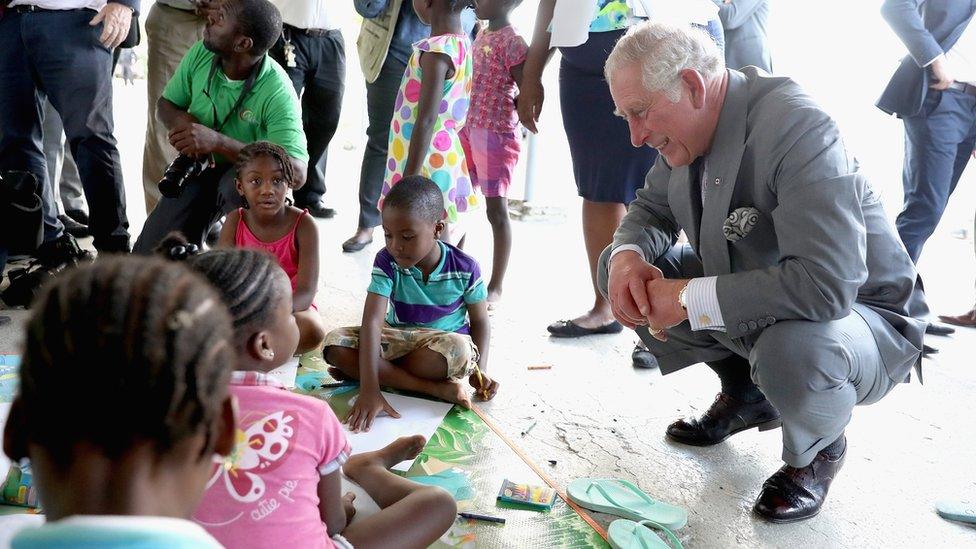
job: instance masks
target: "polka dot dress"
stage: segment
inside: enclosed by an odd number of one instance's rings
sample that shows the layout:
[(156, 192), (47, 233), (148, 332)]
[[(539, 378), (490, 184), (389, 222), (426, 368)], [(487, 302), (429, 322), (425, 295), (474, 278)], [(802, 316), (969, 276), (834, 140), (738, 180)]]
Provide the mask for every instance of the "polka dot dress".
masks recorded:
[(408, 63), (395, 103), (389, 138), (388, 157), (383, 187), (379, 204), (380, 209), (391, 188), (402, 178), (407, 159), (411, 135), (418, 115), (421, 84), (420, 56), (422, 52), (443, 53), (452, 60), (454, 71), (453, 77), (445, 81), (443, 98), (440, 103), (428, 153), (419, 173), (434, 180), (444, 195), (445, 219), (450, 223), (457, 222), (459, 214), (476, 209), (480, 201), (472, 185), (458, 132), (463, 126), (467, 117), (472, 80), (472, 63), (469, 40), (464, 36), (451, 34), (431, 37), (413, 44), (414, 51)]

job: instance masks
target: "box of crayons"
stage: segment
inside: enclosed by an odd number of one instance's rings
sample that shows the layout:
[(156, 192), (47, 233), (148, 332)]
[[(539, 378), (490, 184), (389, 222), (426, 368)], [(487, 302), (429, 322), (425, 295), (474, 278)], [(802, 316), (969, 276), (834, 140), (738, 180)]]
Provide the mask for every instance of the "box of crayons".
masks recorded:
[(547, 486), (536, 486), (519, 483), (514, 483), (505, 479), (497, 497), (497, 501), (535, 510), (547, 511), (551, 509), (555, 501), (556, 495), (555, 490)]

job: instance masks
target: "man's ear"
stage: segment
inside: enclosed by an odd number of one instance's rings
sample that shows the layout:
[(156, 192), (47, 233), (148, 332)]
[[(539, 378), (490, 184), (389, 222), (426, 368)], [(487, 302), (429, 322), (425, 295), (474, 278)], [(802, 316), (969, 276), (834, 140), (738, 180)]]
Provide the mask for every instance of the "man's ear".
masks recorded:
[(28, 457), (27, 430), (26, 419), (21, 398), (17, 397), (12, 404), (6, 422), (5, 429), (3, 435), (3, 451), (9, 458), (15, 462)]
[(440, 220), (435, 223), (435, 238), (440, 236), (439, 235), (445, 230), (446, 225), (444, 221)]
[(234, 49), (236, 53), (248, 53), (252, 51), (253, 45), (253, 41), (251, 37), (245, 36), (239, 36), (235, 44)]
[(217, 420), (214, 452), (222, 456), (230, 455), (233, 451), (235, 446), (235, 437), (237, 421), (237, 402), (234, 396), (228, 395), (222, 403), (220, 412)]
[(689, 97), (695, 109), (704, 107), (706, 95), (704, 79), (700, 73), (693, 69), (682, 69), (679, 74), (684, 86), (688, 89)]

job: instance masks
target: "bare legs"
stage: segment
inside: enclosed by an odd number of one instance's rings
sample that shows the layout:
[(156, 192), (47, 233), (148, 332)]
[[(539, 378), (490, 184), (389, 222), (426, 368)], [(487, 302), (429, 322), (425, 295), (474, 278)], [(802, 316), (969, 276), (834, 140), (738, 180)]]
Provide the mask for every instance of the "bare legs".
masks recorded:
[(582, 223), (584, 242), (589, 263), (594, 300), (592, 308), (586, 313), (572, 320), (580, 327), (591, 329), (603, 326), (614, 320), (609, 302), (600, 294), (597, 284), (597, 266), (600, 255), (607, 246), (611, 244), (615, 232), (626, 212), (626, 205), (617, 203), (594, 202), (584, 199), (582, 209)]
[(422, 485), (392, 473), (389, 469), (402, 460), (415, 458), (427, 443), (423, 436), (417, 435), (410, 437), (402, 437), (380, 450), (352, 456), (343, 467), (344, 473), (363, 488), (374, 499), (381, 509), (379, 513), (364, 519), (352, 521), (341, 534), (355, 547), (426, 548), (447, 531), (455, 521), (457, 509), (454, 499), (443, 489)]
[[(447, 379), (447, 363), (443, 355), (426, 348), (420, 348), (393, 362), (380, 358), (378, 362), (378, 380), (381, 385), (430, 395), (443, 400), (457, 404), (465, 408), (471, 408), (471, 401), (467, 391), (461, 383)], [(324, 353), (325, 360), (334, 367), (329, 373), (353, 379), (359, 379), (359, 349), (336, 346), (327, 346)]]
[(508, 264), (512, 245), (512, 235), (508, 212), (507, 197), (488, 197), (487, 202), (487, 217), (492, 229), (493, 239), (493, 258), (491, 279), (488, 286), (488, 299), (489, 303), (495, 302), (501, 299), (503, 288), (503, 281)]
[(323, 322), (319, 314), (313, 309), (306, 310), (293, 313), (298, 327), (300, 336), (296, 354), (302, 354), (314, 350), (324, 341), (326, 334)]

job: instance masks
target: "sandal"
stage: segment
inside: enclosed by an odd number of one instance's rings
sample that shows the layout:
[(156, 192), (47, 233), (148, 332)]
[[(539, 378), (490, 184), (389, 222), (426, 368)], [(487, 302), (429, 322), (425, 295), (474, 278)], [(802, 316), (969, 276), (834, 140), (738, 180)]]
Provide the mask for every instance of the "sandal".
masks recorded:
[(568, 485), (567, 494), (570, 499), (582, 507), (636, 521), (648, 520), (670, 529), (678, 529), (686, 525), (688, 513), (684, 508), (657, 501), (652, 498), (635, 485), (625, 480), (584, 478), (575, 480)]
[[(609, 544), (615, 549), (683, 549), (683, 545), (674, 533), (668, 528), (651, 520), (644, 520), (639, 522), (623, 519), (612, 521), (607, 531)], [(655, 530), (662, 532), (670, 543), (666, 543), (657, 534)]]

